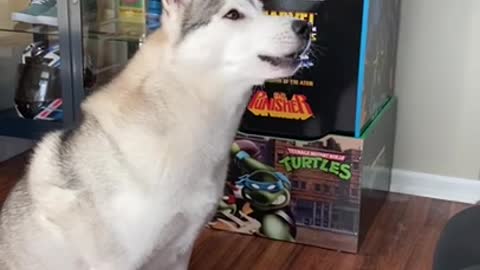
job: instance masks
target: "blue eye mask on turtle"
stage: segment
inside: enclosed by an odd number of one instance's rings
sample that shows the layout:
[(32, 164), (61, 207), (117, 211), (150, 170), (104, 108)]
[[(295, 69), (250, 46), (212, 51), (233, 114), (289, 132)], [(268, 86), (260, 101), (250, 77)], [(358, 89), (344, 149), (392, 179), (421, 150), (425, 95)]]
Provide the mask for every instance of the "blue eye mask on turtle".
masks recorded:
[[(290, 185), (288, 178), (284, 175), (278, 172), (260, 171), (255, 171), (255, 172), (240, 177), (236, 184), (241, 187), (245, 187), (251, 190), (257, 191), (256, 190), (273, 193), (278, 192), (282, 190), (289, 189)], [(269, 174), (267, 175), (276, 179), (276, 182), (265, 182), (254, 180), (258, 178), (258, 174)]]

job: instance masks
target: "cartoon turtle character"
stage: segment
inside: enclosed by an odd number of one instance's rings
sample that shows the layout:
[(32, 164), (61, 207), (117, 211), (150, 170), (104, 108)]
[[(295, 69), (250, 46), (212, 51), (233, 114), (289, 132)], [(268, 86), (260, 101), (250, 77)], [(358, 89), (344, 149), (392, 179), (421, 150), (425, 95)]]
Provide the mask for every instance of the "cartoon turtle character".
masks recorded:
[(215, 216), (214, 221), (210, 222), (209, 225), (214, 228), (227, 230), (242, 233), (252, 234), (259, 230), (261, 226), (260, 222), (253, 218), (238, 210), (238, 201), (233, 191), (237, 189), (227, 182), (225, 189), (226, 195), (222, 199), (219, 204)]
[(237, 207), (236, 200), (234, 196), (235, 195), (224, 195), (222, 199), (218, 205), (217, 210), (216, 216), (226, 216), (229, 214), (235, 214), (237, 211)]
[[(263, 235), (276, 240), (295, 241), (296, 231), (294, 218), (289, 207), (291, 196), (291, 184), (287, 177), (273, 168), (265, 164), (254, 158), (239, 146), (244, 145), (248, 148), (252, 148), (252, 142), (243, 140), (234, 143), (231, 150), (234, 157), (234, 163), (241, 173), (241, 175), (234, 183), (235, 187), (241, 191), (237, 193), (240, 198), (246, 204), (248, 203), (251, 210), (248, 216), (260, 222), (260, 227), (259, 232)], [(242, 209), (242, 207), (237, 208)]]

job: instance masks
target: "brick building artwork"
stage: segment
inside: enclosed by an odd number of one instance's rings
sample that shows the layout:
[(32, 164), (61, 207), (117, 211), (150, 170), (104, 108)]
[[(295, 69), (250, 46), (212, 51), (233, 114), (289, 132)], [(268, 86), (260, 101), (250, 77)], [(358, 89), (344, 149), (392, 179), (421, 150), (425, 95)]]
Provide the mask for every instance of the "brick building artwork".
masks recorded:
[[(282, 209), (261, 210), (255, 209), (255, 203), (246, 198), (238, 181), (248, 176), (250, 180), (256, 181), (251, 174), (244, 171), (245, 167), (235, 158), (230, 164), (222, 207), (214, 220), (209, 224), (212, 228), (265, 236), (263, 229), (262, 215), (275, 215), (286, 222), (291, 229), (281, 240), (324, 246), (338, 248), (342, 250), (354, 250), (357, 244), (359, 225), (360, 193), (360, 163), (362, 152), (362, 145), (361, 141), (339, 136), (330, 136), (314, 142), (307, 142), (272, 138), (250, 135), (239, 135), (234, 142), (249, 154), (250, 161), (243, 161), (261, 167), (266, 164), (273, 171), (284, 175), (289, 183), (287, 189), (288, 204)], [(258, 183), (252, 187), (259, 188), (262, 184)], [(262, 198), (258, 193), (254, 200)], [(265, 197), (273, 196), (273, 193)]]
[[(292, 183), (292, 206), (297, 225), (301, 231), (301, 227), (350, 235), (356, 235), (358, 231), (360, 196), (360, 171), (361, 145), (352, 145), (350, 149), (342, 150), (341, 143), (333, 138), (306, 144), (279, 141), (275, 141), (275, 168), (286, 175)], [(296, 164), (296, 168), (286, 168), (283, 163), (286, 157), (295, 158), (297, 163), (304, 162), (309, 164)], [(352, 174), (342, 180), (338, 173), (340, 165), (346, 169)]]

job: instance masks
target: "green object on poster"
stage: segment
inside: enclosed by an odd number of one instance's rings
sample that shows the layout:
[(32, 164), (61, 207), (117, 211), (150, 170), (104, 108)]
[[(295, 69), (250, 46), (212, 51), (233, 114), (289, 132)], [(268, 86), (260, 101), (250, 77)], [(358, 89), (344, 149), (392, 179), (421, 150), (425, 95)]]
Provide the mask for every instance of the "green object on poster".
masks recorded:
[(126, 22), (145, 23), (145, 19), (146, 13), (144, 0), (119, 0), (119, 16), (121, 20)]
[(144, 5), (144, 1), (142, 0), (120, 0), (120, 7), (129, 7), (139, 9), (143, 9)]

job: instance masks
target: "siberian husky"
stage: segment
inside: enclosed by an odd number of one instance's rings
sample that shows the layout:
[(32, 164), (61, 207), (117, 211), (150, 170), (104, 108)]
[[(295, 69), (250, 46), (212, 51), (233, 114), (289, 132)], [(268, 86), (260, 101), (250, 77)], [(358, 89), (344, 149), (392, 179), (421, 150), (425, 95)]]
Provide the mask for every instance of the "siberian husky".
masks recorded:
[(260, 0), (164, 0), (163, 7), (162, 28), (150, 36), (124, 70), (108, 85), (86, 99), (82, 105), (83, 120), (73, 131), (59, 131), (46, 135), (36, 147), (25, 176), (14, 188), (2, 210), (0, 224), (0, 269), (28, 270), (130, 270), (140, 268), (154, 255), (163, 270), (187, 269), (193, 244), (202, 227), (211, 217), (221, 196), (229, 157), (229, 149), (254, 85), (262, 84), (265, 80), (292, 76), (300, 66), (300, 59), (310, 42), (311, 26), (306, 22), (285, 17), (270, 17), (264, 14)]

